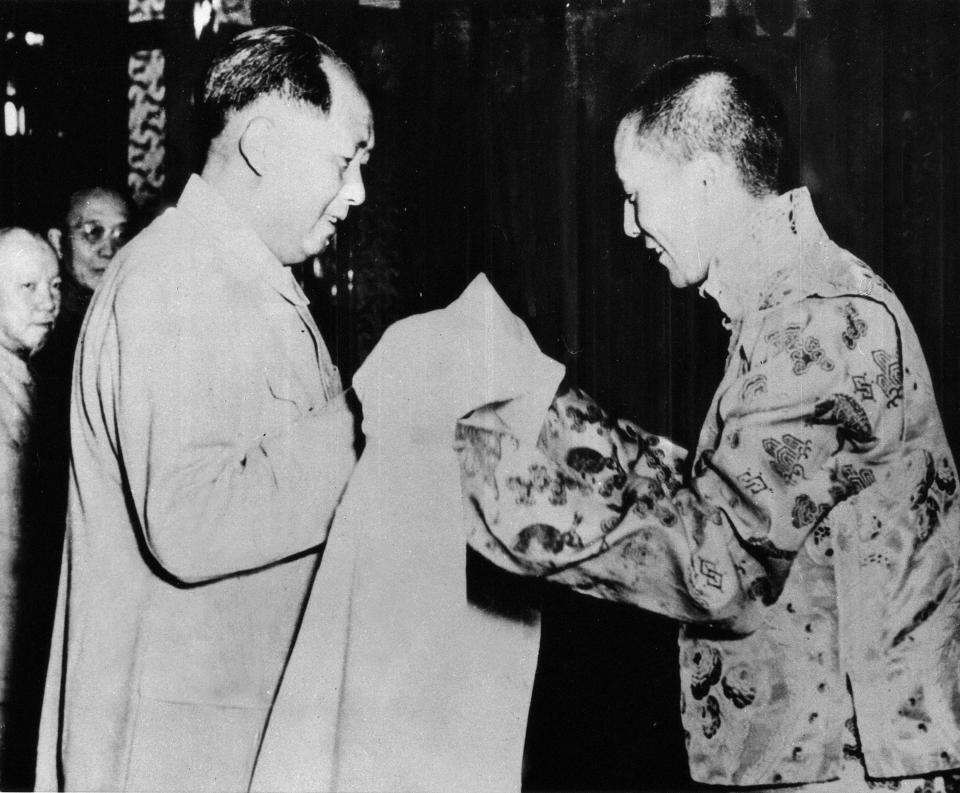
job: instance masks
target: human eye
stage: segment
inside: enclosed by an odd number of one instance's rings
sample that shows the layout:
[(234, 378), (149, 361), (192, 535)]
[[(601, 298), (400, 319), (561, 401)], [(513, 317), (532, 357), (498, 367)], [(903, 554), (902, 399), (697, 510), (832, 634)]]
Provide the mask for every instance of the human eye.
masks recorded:
[(25, 281), (20, 284), (21, 289), (28, 291), (34, 291), (37, 285), (35, 281)]
[(81, 234), (87, 243), (94, 245), (98, 244), (103, 240), (106, 230), (102, 224), (94, 221), (91, 221), (83, 224), (80, 228)]

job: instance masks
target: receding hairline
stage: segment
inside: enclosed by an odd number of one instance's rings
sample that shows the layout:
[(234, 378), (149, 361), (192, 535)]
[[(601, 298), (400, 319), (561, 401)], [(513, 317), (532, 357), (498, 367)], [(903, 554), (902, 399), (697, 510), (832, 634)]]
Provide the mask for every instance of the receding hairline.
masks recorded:
[(329, 88), (330, 106), (325, 110), (321, 105), (287, 95), (282, 88), (275, 88), (263, 92), (242, 107), (230, 110), (227, 114), (223, 128), (219, 134), (211, 140), (211, 147), (224, 136), (231, 124), (249, 114), (257, 115), (262, 102), (275, 102), (283, 107), (302, 110), (327, 119), (333, 110), (335, 101), (344, 92), (353, 92), (366, 109), (372, 125), (372, 111), (369, 100), (349, 65), (336, 55), (330, 56), (323, 54), (319, 59), (320, 66), (326, 76)]
[(85, 204), (95, 198), (103, 198), (111, 200), (122, 206), (127, 215), (131, 214), (129, 203), (120, 191), (111, 187), (101, 186), (83, 187), (72, 193), (69, 198), (65, 220), (68, 225), (75, 219)]
[(746, 189), (755, 197), (779, 190), (787, 126), (783, 108), (770, 85), (734, 61), (705, 55), (691, 55), (671, 60), (652, 70), (634, 89), (622, 113), (618, 131), (621, 142), (625, 136), (632, 137), (635, 149), (657, 145), (661, 153), (677, 162), (689, 161), (705, 153), (715, 154), (734, 165)]
[[(330, 110), (332, 111), (338, 92), (351, 91), (360, 99), (372, 118), (372, 111), (368, 97), (360, 85), (355, 74), (348, 64), (343, 61), (337, 56), (332, 57), (324, 56), (321, 60), (321, 66), (327, 77), (330, 90)], [(339, 84), (339, 88), (335, 87)]]
[[(667, 108), (664, 101), (651, 108), (634, 107), (628, 110), (622, 115), (617, 127), (616, 140), (620, 140), (623, 134), (629, 134), (633, 144), (638, 150), (647, 146), (655, 146), (665, 153), (678, 153), (679, 146), (672, 138), (669, 130), (664, 126), (669, 115), (676, 111), (675, 107)], [(669, 96), (673, 104), (686, 103), (691, 113), (705, 113), (715, 109), (733, 89), (732, 76), (718, 68), (695, 76), (689, 83), (679, 88)], [(647, 121), (651, 116), (655, 117), (648, 125)], [(709, 104), (716, 103), (712, 109)]]
[(618, 125), (614, 139), (614, 153), (617, 173), (621, 176), (621, 169), (620, 158), (625, 154), (639, 155), (647, 152), (658, 157), (663, 157), (677, 164), (681, 164), (688, 159), (683, 152), (683, 147), (678, 143), (671, 140), (668, 133), (658, 131), (652, 128), (642, 132), (638, 129), (639, 121), (637, 117), (638, 113), (629, 113), (623, 117)]

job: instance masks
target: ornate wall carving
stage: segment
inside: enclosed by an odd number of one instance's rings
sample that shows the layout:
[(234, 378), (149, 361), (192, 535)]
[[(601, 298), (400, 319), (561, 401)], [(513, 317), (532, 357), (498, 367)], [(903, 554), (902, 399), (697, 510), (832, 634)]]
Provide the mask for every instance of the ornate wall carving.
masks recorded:
[[(141, 205), (158, 196), (163, 186), (164, 171), (166, 115), (164, 105), (165, 90), (164, 77), (165, 58), (161, 48), (137, 50), (130, 55), (128, 65), (129, 84), (128, 93), (129, 114), (128, 119), (128, 185), (132, 198)], [(129, 20), (131, 24), (141, 24), (163, 19), (166, 0), (129, 0)]]
[(128, 92), (129, 114), (128, 169), (128, 186), (132, 196), (138, 204), (142, 204), (158, 196), (163, 186), (164, 178), (165, 137), (166, 115), (164, 105), (164, 55), (160, 49), (138, 51), (130, 55), (128, 69), (130, 81)]
[(135, 23), (145, 21), (160, 19), (164, 18), (165, 0), (128, 0), (128, 15), (130, 23)]

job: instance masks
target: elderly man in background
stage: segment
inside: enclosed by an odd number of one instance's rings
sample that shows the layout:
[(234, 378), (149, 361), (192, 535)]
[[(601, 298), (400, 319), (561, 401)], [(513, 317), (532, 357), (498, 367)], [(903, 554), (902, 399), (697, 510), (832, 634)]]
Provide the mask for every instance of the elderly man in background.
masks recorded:
[(130, 222), (130, 207), (125, 197), (112, 188), (100, 186), (81, 188), (70, 195), (62, 226), (51, 228), (47, 234), (47, 239), (57, 252), (64, 269), (64, 309), (68, 308), (66, 298), (69, 294), (81, 318), (93, 292), (102, 280), (105, 270), (127, 238)]
[(45, 429), (45, 448), (50, 459), (56, 461), (58, 472), (51, 471), (51, 478), (63, 479), (62, 496), (57, 498), (61, 521), (65, 505), (67, 463), (69, 455), (69, 394), (74, 353), (81, 326), (94, 290), (99, 284), (107, 267), (128, 236), (130, 206), (120, 193), (110, 188), (96, 186), (81, 189), (70, 195), (62, 225), (48, 230), (47, 237), (61, 262), (62, 301), (60, 314), (53, 333), (34, 363), (42, 390), (41, 412)]
[(827, 238), (805, 189), (776, 193), (782, 138), (779, 109), (757, 82), (732, 64), (704, 56), (674, 60), (654, 72), (637, 90), (615, 136), (616, 167), (625, 191), (624, 230), (655, 252), (675, 286), (699, 285), (726, 313), (732, 334), (727, 365), (693, 456), (629, 423), (613, 421), (582, 395), (558, 399), (541, 436), (539, 454), (489, 433), (475, 437), (462, 458), (474, 543), (494, 559), (519, 571), (550, 576), (589, 594), (629, 602), (683, 621), (680, 654), (683, 714), (692, 777), (711, 784), (855, 793), (868, 790), (939, 791), (955, 789), (947, 771), (960, 767), (960, 519), (956, 471), (917, 336), (899, 300), (868, 267)]
[(45, 448), (52, 446), (49, 456), (56, 459), (62, 470), (63, 487), (61, 513), (65, 508), (67, 462), (69, 455), (69, 396), (74, 353), (83, 320), (94, 291), (102, 280), (105, 270), (127, 238), (130, 225), (130, 207), (125, 197), (111, 187), (93, 186), (77, 190), (69, 196), (66, 212), (59, 225), (48, 230), (47, 239), (57, 253), (61, 266), (62, 298), (60, 314), (53, 333), (34, 363), (43, 394), (41, 409), (45, 431)]
[(60, 554), (66, 516), (70, 450), (69, 423), (70, 388), (75, 349), (86, 310), (106, 268), (127, 238), (130, 212), (127, 200), (117, 191), (107, 187), (95, 186), (79, 189), (69, 196), (66, 211), (58, 226), (48, 230), (47, 239), (60, 258), (61, 309), (52, 333), (43, 348), (31, 361), (37, 384), (37, 457), (40, 493), (38, 521), (45, 528), (30, 540), (30, 575), (33, 591), (31, 619), (36, 623), (36, 663), (45, 664), (55, 601)]
[(191, 177), (175, 209), (166, 212), (123, 249), (93, 298), (75, 368), (72, 405), (73, 455), (69, 520), (38, 758), (37, 786), (45, 789), (180, 790), (246, 790), (270, 703), (289, 651), (330, 518), (355, 462), (352, 415), (345, 403), (338, 374), (289, 267), (321, 251), (342, 219), (365, 198), (361, 169), (374, 142), (371, 110), (348, 67), (319, 40), (289, 27), (250, 30), (234, 39), (211, 64), (197, 102), (210, 143), (202, 175)]
[[(30, 449), (33, 441), (34, 383), (26, 361), (47, 341), (60, 307), (60, 279), (55, 253), (42, 237), (19, 227), (0, 230), (0, 785), (5, 789), (23, 789), (32, 784), (32, 770), (29, 766), (40, 703), (38, 697), (24, 696), (24, 681), (19, 673), (24, 638), (35, 628), (24, 621), (22, 589), (29, 572), (23, 564), (23, 545), (31, 539), (27, 535), (40, 528), (31, 520), (27, 502), (30, 477)], [(33, 680), (42, 678), (42, 670), (32, 669)]]

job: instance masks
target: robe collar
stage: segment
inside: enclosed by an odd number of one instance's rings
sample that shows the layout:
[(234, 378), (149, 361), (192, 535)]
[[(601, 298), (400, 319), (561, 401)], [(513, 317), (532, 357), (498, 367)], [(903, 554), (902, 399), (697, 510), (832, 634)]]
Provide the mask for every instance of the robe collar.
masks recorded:
[(749, 219), (743, 230), (725, 240), (710, 263), (707, 277), (699, 289), (714, 299), (728, 318), (734, 322), (741, 322), (748, 314), (801, 300), (807, 294), (807, 286), (818, 273), (814, 271), (822, 256), (809, 255), (817, 250), (823, 251), (829, 240), (815, 213), (808, 190), (800, 188), (768, 200)]

